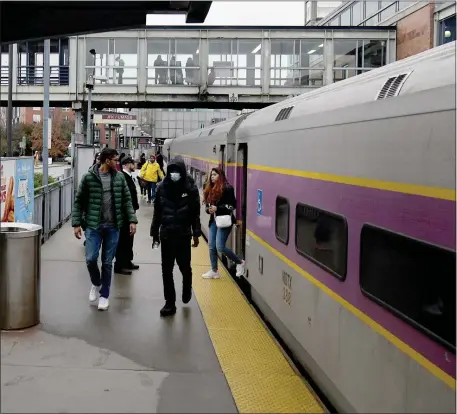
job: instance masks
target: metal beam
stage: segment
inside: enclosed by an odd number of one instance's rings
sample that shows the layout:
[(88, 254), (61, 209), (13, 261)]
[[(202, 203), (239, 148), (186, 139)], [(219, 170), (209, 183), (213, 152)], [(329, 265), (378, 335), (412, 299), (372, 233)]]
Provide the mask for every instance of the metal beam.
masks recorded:
[(8, 97), (7, 120), (7, 156), (10, 157), (12, 156), (12, 139), (13, 117), (12, 90), (13, 90), (13, 45), (11, 44), (9, 45), (8, 78)]

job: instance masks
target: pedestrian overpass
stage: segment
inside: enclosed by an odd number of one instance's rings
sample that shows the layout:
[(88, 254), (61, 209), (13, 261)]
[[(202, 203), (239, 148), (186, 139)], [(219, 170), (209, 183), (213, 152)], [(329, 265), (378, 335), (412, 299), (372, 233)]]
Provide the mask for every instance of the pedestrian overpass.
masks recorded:
[[(240, 27), (181, 26), (177, 27), (146, 27), (140, 30), (127, 30), (94, 34), (51, 40), (50, 73), (50, 106), (69, 107), (74, 102), (84, 103), (89, 96), (85, 84), (89, 75), (96, 77), (92, 96), (93, 106), (98, 109), (109, 107), (188, 107), (259, 108), (395, 61), (396, 36), (394, 27), (266, 27), (262, 28)], [(14, 44), (12, 96), (14, 106), (43, 106), (43, 41)], [(1, 104), (6, 106), (8, 93), (8, 56), (6, 47), (2, 47), (0, 94)]]

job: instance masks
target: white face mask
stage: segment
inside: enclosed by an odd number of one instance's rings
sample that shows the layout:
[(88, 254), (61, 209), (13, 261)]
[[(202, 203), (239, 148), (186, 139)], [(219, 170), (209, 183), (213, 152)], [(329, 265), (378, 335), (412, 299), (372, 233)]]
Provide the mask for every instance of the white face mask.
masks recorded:
[(181, 174), (177, 172), (172, 172), (171, 174), (170, 172), (170, 177), (173, 182), (176, 182), (180, 180), (181, 176)]

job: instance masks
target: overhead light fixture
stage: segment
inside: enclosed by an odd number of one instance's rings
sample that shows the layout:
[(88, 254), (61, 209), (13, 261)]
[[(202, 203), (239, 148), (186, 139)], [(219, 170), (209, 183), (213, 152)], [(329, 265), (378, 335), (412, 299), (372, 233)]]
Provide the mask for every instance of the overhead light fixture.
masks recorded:
[(323, 44), (321, 44), (317, 47), (322, 48), (323, 46)]
[(450, 38), (451, 36), (451, 31), (449, 30), (445, 30), (444, 34), (445, 38)]
[(199, 49), (197, 49), (196, 52), (197, 55), (199, 53)]
[(311, 54), (315, 52), (317, 50), (312, 50), (308, 51), (308, 54)]
[(259, 44), (251, 53), (255, 54), (256, 53), (261, 49), (261, 44)]

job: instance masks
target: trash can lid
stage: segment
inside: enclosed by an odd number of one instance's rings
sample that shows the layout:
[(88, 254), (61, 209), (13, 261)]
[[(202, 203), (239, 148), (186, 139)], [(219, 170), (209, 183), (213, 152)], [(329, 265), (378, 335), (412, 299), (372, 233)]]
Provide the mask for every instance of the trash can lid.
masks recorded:
[(34, 236), (41, 234), (42, 227), (39, 225), (28, 223), (4, 222), (0, 223), (0, 236), (10, 238), (22, 238)]

